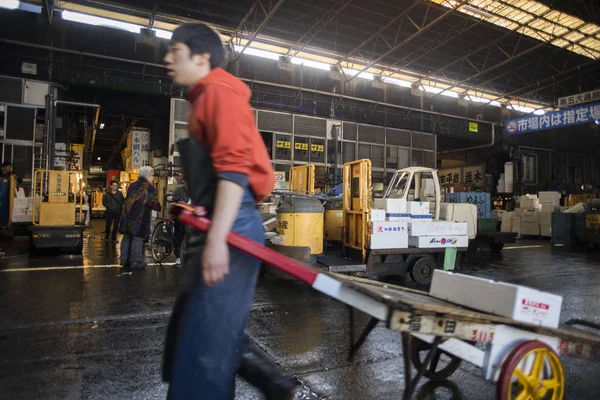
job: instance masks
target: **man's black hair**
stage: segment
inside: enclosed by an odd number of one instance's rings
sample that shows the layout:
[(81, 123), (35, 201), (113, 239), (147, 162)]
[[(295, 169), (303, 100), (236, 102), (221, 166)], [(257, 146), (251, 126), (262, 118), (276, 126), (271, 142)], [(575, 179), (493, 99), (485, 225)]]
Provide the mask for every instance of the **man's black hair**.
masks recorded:
[(212, 28), (206, 24), (202, 23), (187, 23), (180, 26), (174, 31), (170, 42), (172, 45), (176, 43), (182, 43), (188, 46), (192, 55), (207, 53), (210, 54), (210, 63), (211, 69), (218, 67), (224, 68), (226, 62), (226, 54), (224, 46), (218, 33)]
[(13, 166), (12, 162), (8, 161), (4, 161), (1, 166), (0, 168), (4, 168), (9, 166)]
[(110, 183), (111, 187), (113, 183), (117, 184), (118, 186), (118, 182), (116, 180), (112, 180)]

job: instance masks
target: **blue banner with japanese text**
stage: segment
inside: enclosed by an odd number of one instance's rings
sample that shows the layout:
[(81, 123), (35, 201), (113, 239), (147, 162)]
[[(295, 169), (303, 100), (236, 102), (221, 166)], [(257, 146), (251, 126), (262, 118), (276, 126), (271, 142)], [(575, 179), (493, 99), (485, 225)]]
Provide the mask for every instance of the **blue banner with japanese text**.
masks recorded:
[(543, 115), (532, 115), (504, 122), (504, 132), (505, 136), (509, 136), (543, 130), (560, 128), (582, 124), (591, 123), (600, 118), (600, 103), (593, 103), (546, 113)]

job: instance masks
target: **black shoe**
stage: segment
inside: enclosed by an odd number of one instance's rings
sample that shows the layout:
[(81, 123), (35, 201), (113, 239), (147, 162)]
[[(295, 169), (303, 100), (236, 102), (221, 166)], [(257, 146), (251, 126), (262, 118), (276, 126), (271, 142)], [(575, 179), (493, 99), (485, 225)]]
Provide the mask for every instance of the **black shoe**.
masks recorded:
[(123, 268), (129, 268), (130, 264), (129, 263), (125, 263), (121, 261), (120, 264)]
[(239, 375), (251, 384), (262, 391), (267, 400), (290, 400), (294, 398), (297, 389), (300, 386), (296, 379), (281, 375), (271, 361), (267, 359), (254, 349), (252, 345), (248, 345), (245, 352), (242, 354), (240, 366), (238, 370)]

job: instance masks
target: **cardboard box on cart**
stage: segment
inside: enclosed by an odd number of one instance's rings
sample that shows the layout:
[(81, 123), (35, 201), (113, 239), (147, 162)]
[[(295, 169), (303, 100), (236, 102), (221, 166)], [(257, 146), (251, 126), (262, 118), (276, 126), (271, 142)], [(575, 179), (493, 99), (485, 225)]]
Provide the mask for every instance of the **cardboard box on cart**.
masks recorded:
[(558, 328), (559, 324), (562, 302), (561, 296), (539, 291), (528, 287), (493, 281), (492, 280), (438, 270), (435, 269), (429, 294), (434, 297), (477, 310), (509, 318), (526, 323), (553, 328)]

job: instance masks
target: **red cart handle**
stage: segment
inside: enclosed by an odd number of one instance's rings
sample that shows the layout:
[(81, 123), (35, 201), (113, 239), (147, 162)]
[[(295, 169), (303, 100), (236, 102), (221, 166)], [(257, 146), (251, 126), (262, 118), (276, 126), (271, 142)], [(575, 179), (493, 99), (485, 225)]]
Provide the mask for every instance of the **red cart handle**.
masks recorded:
[[(320, 273), (315, 269), (298, 261), (291, 259), (280, 254), (275, 251), (234, 232), (230, 232), (227, 237), (227, 243), (231, 246), (264, 262), (312, 286)], [(188, 225), (200, 231), (206, 232), (210, 229), (211, 221), (205, 216), (206, 212), (204, 208), (200, 207), (193, 207), (183, 203), (178, 203), (173, 208), (173, 213), (178, 216), (179, 220)]]

